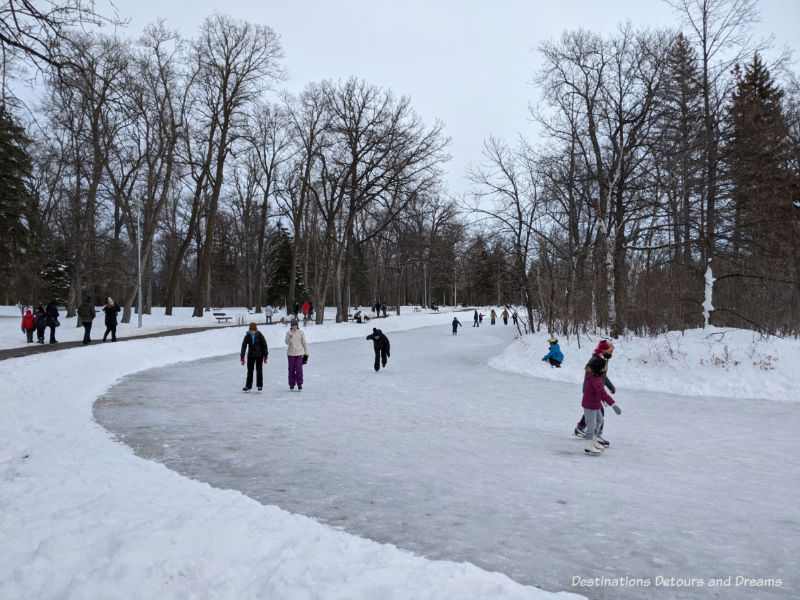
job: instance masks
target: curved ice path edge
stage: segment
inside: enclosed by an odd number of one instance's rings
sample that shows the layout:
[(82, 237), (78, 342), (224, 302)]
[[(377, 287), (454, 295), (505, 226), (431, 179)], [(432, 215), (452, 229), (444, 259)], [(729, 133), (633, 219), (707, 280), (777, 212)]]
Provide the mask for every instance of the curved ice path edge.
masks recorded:
[[(45, 366), (37, 355), (0, 363), (3, 394), (0, 403), (0, 538), (0, 597), (75, 598), (97, 597), (224, 598), (507, 598), (511, 599), (584, 598), (567, 592), (551, 593), (516, 583), (503, 574), (484, 571), (471, 564), (428, 560), (387, 544), (381, 544), (333, 529), (311, 519), (258, 503), (236, 491), (218, 489), (183, 477), (160, 464), (141, 459), (92, 419), (93, 402), (123, 376), (158, 366), (236, 353), (244, 329), (232, 328), (182, 336), (97, 345), (48, 354)], [(323, 325), (312, 328), (315, 341), (364, 337), (370, 330), (361, 326)], [(410, 317), (382, 323), (388, 332), (440, 323), (441, 318)], [(266, 328), (271, 350), (281, 349), (284, 328)]]

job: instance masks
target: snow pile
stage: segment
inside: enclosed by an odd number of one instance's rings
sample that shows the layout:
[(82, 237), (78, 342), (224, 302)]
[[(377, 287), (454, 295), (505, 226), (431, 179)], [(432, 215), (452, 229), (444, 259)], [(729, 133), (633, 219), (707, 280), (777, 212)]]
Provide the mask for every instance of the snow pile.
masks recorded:
[[(762, 398), (795, 403), (800, 402), (800, 341), (760, 335), (751, 331), (711, 327), (682, 332), (671, 332), (650, 338), (627, 338), (614, 340), (615, 350), (608, 375), (619, 390), (664, 391), (687, 396), (722, 396), (740, 398)], [(540, 360), (547, 352), (549, 334), (539, 333), (517, 340), (488, 364), (495, 368), (560, 381), (577, 383), (583, 380), (584, 368), (601, 337), (563, 338), (558, 341), (566, 359), (559, 370)]]
[[(225, 599), (270, 598), (476, 598), (511, 598), (515, 599), (578, 598), (568, 593), (553, 594), (519, 584), (499, 573), (489, 573), (469, 564), (427, 560), (401, 550), (330, 529), (310, 519), (261, 504), (237, 492), (221, 490), (177, 475), (162, 465), (140, 459), (126, 446), (112, 441), (109, 433), (92, 420), (92, 402), (123, 375), (162, 365), (237, 352), (244, 329), (236, 327), (178, 336), (93, 345), (0, 362), (4, 393), (0, 401), (0, 574), (0, 598), (204, 598)], [(449, 321), (447, 316), (416, 314), (380, 320), (380, 326), (389, 332)], [(372, 325), (325, 325), (313, 327), (313, 341), (366, 336)], [(271, 348), (281, 347), (285, 326), (263, 327)]]

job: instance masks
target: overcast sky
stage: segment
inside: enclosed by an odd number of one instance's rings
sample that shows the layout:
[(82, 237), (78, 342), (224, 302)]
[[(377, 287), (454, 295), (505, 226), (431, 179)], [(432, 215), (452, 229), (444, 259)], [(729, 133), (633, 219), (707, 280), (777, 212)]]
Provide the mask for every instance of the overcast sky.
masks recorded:
[[(448, 183), (451, 192), (460, 193), (468, 187), (462, 176), (467, 165), (481, 162), (482, 143), (491, 134), (511, 140), (519, 133), (534, 135), (528, 117), (528, 103), (535, 101), (535, 89), (529, 84), (539, 62), (535, 50), (542, 41), (558, 37), (566, 29), (584, 28), (607, 33), (627, 19), (637, 26), (677, 26), (680, 20), (661, 0), (354, 0), (115, 0), (120, 16), (132, 19), (126, 35), (136, 36), (143, 26), (159, 17), (166, 18), (166, 25), (188, 38), (196, 37), (202, 19), (216, 11), (270, 27), (280, 35), (286, 56), (284, 62), (291, 78), (285, 85), (292, 91), (300, 91), (308, 82), (356, 76), (410, 98), (415, 111), (430, 125), (437, 118), (445, 123), (445, 134), (452, 138)], [(774, 33), (776, 45), (800, 49), (800, 0), (761, 0), (762, 23), (757, 32), (761, 37)]]

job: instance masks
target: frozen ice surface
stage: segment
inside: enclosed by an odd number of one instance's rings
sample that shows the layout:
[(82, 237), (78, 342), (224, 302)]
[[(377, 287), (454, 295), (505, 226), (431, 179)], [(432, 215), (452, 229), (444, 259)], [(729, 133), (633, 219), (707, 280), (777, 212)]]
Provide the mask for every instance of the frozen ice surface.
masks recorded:
[[(374, 373), (372, 345), (364, 339), (311, 344), (303, 392), (288, 390), (285, 348), (272, 347), (263, 392), (241, 392), (246, 372), (235, 355), (154, 369), (126, 377), (95, 405), (95, 418), (143, 457), (154, 459), (191, 478), (240, 491), (256, 499), (380, 542), (389, 542), (430, 558), (466, 561), (551, 591), (570, 590), (600, 599), (652, 597), (663, 598), (783, 598), (798, 594), (800, 530), (797, 507), (799, 470), (792, 450), (800, 424), (795, 406), (763, 400), (676, 396), (664, 393), (617, 393), (623, 416), (607, 411), (605, 435), (612, 445), (601, 457), (587, 457), (572, 430), (580, 414), (580, 383), (568, 384), (494, 370), (485, 364), (512, 340), (512, 328), (500, 325), (452, 337), (446, 325), (390, 334), (392, 354), (387, 369)], [(780, 588), (655, 587), (656, 577), (708, 578), (730, 576), (783, 578)], [(574, 576), (650, 578), (652, 588), (572, 588)]]

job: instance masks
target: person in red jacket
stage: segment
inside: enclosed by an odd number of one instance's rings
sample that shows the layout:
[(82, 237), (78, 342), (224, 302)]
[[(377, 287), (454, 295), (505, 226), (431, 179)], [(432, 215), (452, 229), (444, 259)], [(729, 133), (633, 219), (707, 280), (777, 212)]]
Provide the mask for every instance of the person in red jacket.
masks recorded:
[(585, 455), (598, 455), (606, 448), (597, 441), (603, 421), (602, 407), (604, 403), (610, 406), (617, 414), (621, 414), (621, 409), (605, 390), (604, 375), (607, 365), (606, 359), (596, 355), (590, 360), (585, 369), (585, 375), (583, 388), (582, 405), (586, 422), (585, 435)]
[(22, 331), (26, 333), (27, 339), (27, 343), (33, 343), (33, 334), (35, 326), (34, 321), (35, 321), (34, 316), (31, 310), (32, 309), (28, 309), (22, 319)]

